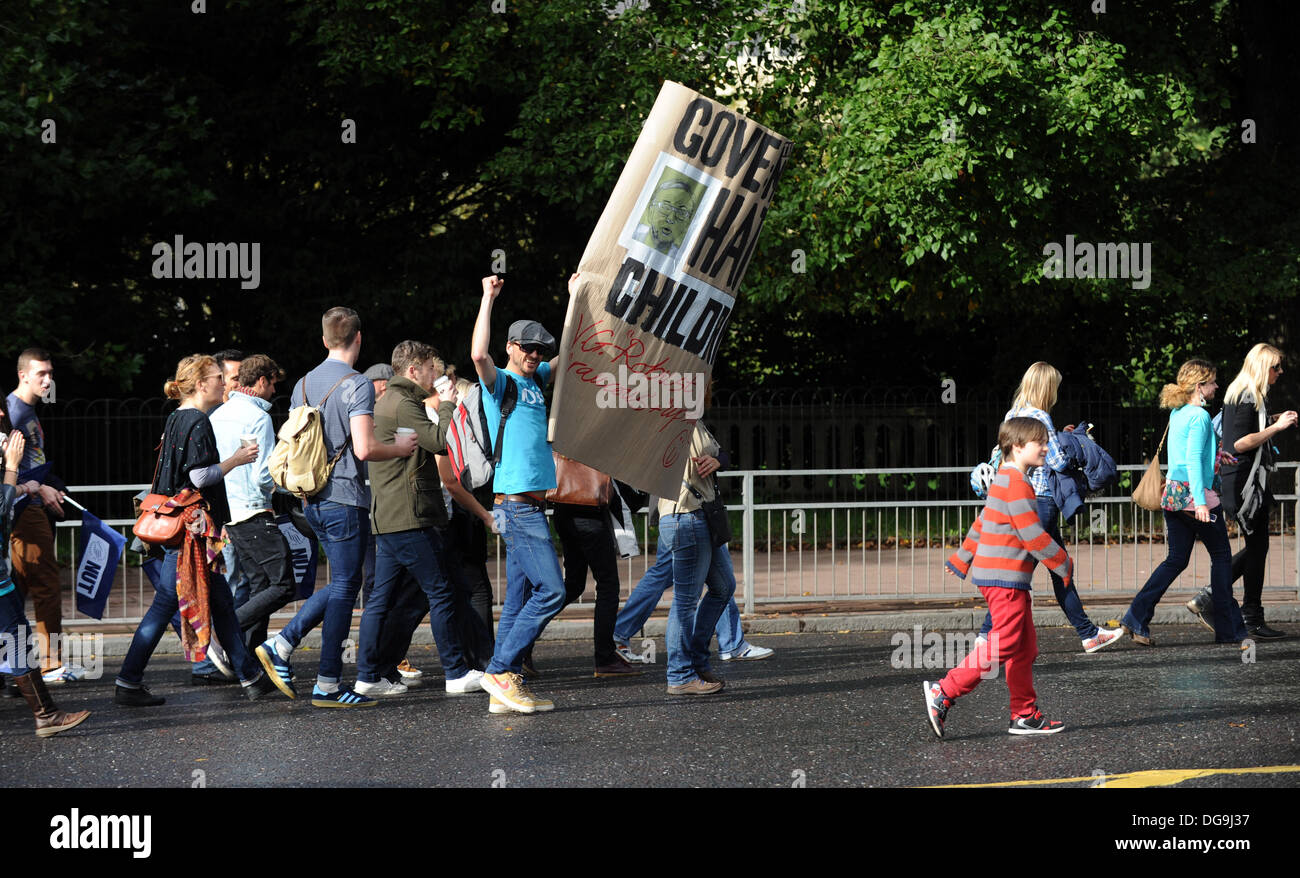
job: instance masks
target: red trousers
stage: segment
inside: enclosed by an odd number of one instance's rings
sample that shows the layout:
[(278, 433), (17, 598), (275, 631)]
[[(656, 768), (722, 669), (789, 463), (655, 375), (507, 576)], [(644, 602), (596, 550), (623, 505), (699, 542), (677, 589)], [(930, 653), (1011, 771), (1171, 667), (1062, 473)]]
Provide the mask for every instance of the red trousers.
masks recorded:
[(950, 698), (958, 698), (971, 692), (992, 669), (1003, 666), (1010, 695), (1010, 709), (1012, 718), (1032, 714), (1037, 701), (1032, 678), (1032, 665), (1038, 654), (1036, 633), (1032, 617), (1031, 591), (997, 587), (979, 587), (992, 615), (993, 625), (986, 643), (981, 644), (941, 680), (941, 689)]

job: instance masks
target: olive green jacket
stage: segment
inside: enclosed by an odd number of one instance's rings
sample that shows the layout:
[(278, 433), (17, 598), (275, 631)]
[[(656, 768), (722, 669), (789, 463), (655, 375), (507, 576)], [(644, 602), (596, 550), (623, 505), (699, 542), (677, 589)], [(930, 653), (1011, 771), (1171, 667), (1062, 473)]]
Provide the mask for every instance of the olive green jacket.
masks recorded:
[(428, 419), (423, 400), (430, 394), (408, 378), (394, 377), (388, 381), (387, 390), (374, 407), (375, 439), (381, 443), (391, 443), (399, 426), (415, 429), (418, 440), (416, 451), (411, 457), (368, 462), (371, 491), (370, 511), (372, 532), (377, 535), (446, 525), (448, 521), (435, 455), (445, 453), (447, 432), (455, 407), (453, 402), (441, 402), (438, 407), (439, 422), (436, 426)]

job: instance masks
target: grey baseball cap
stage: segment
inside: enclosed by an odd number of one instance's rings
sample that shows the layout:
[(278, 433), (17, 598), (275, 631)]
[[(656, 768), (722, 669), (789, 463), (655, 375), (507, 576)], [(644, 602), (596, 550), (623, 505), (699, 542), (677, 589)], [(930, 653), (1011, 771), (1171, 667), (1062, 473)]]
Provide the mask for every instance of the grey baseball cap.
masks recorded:
[(540, 344), (551, 350), (555, 350), (556, 344), (554, 337), (537, 321), (527, 320), (518, 320), (511, 324), (507, 337), (508, 342), (517, 342), (523, 344)]
[(363, 373), (364, 377), (372, 381), (391, 379), (395, 373), (391, 365), (386, 363), (380, 363), (372, 366)]

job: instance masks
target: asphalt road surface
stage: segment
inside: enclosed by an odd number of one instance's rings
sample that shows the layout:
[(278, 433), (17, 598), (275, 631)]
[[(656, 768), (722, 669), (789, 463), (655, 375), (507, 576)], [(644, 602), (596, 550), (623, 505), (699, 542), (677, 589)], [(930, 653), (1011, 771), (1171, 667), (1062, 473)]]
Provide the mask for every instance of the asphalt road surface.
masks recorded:
[(721, 696), (686, 699), (666, 695), (662, 640), (656, 641), (659, 661), (638, 678), (593, 679), (589, 644), (577, 641), (543, 642), (535, 657), (544, 676), (532, 685), (557, 703), (553, 713), (489, 715), (486, 695), (444, 696), (436, 655), (430, 647), (413, 648), (410, 660), (425, 671), (430, 684), (366, 710), (316, 710), (307, 699), (317, 653), (305, 649), (294, 655), (301, 698), (249, 703), (232, 687), (190, 687), (187, 666), (174, 656), (156, 656), (145, 682), (168, 701), (162, 708), (126, 709), (112, 704), (112, 663), (101, 679), (56, 688), (62, 707), (94, 710), (90, 720), (74, 731), (44, 741), (33, 736), (30, 716), (20, 701), (0, 701), (0, 785), (29, 787), (545, 787), (562, 786), (679, 787), (895, 787), (967, 785), (1249, 787), (1300, 787), (1300, 638), (1258, 644), (1251, 662), (1234, 648), (1215, 646), (1201, 627), (1161, 626), (1155, 649), (1141, 649), (1127, 641), (1089, 657), (1065, 628), (1041, 629), (1035, 680), (1041, 707), (1067, 725), (1062, 735), (1028, 738), (1007, 735), (1008, 694), (1002, 679), (986, 681), (950, 711), (946, 739), (935, 739), (923, 715), (921, 682), (942, 676), (952, 656), (923, 641), (922, 661), (944, 667), (910, 667), (918, 656), (907, 632), (751, 636), (751, 641), (777, 650), (769, 661), (714, 663), (729, 685)]

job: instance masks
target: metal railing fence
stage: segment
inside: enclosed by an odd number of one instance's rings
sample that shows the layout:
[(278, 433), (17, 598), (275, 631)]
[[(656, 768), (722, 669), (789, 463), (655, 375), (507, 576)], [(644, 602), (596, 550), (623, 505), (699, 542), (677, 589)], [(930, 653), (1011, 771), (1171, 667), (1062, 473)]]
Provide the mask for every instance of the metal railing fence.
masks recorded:
[[(746, 470), (720, 473), (722, 490), (739, 540), (731, 545), (738, 576), (737, 598), (746, 613), (754, 613), (760, 604), (877, 600), (946, 600), (976, 596), (969, 584), (944, 574), (943, 561), (959, 544), (982, 504), (968, 489), (968, 467), (854, 469)], [(1128, 492), (1146, 466), (1124, 465), (1117, 486), (1087, 500), (1083, 511), (1061, 531), (1076, 562), (1076, 581), (1084, 599), (1128, 599), (1164, 557), (1162, 517), (1134, 506)], [(1300, 464), (1282, 463), (1272, 477), (1273, 486), (1291, 485), (1288, 493), (1275, 493), (1264, 598), (1300, 599), (1300, 528)], [(138, 623), (154, 595), (134, 553), (126, 553), (121, 564), (104, 623)], [(635, 515), (643, 553), (624, 562), (623, 598), (649, 566), (657, 537), (644, 510)], [(68, 493), (96, 512), (95, 503), (109, 497), (132, 496), (147, 486), (139, 484), (71, 486)], [(1190, 566), (1170, 592), (1190, 592), (1208, 581), (1208, 557), (1194, 550)], [(504, 598), (505, 568), (499, 539), (488, 545), (496, 560), (488, 565), (498, 605)], [(76, 540), (71, 538), (80, 521), (59, 522), (60, 554), (76, 566)], [(106, 518), (104, 522), (130, 537), (131, 518)], [(74, 607), (64, 621), (73, 626), (97, 622), (77, 614)], [(782, 498), (786, 485), (802, 483), (799, 500)], [(328, 583), (328, 568), (322, 553), (316, 584)], [(1050, 588), (1041, 564), (1034, 583), (1038, 589)], [(287, 618), (297, 609), (296, 601), (276, 616)]]

